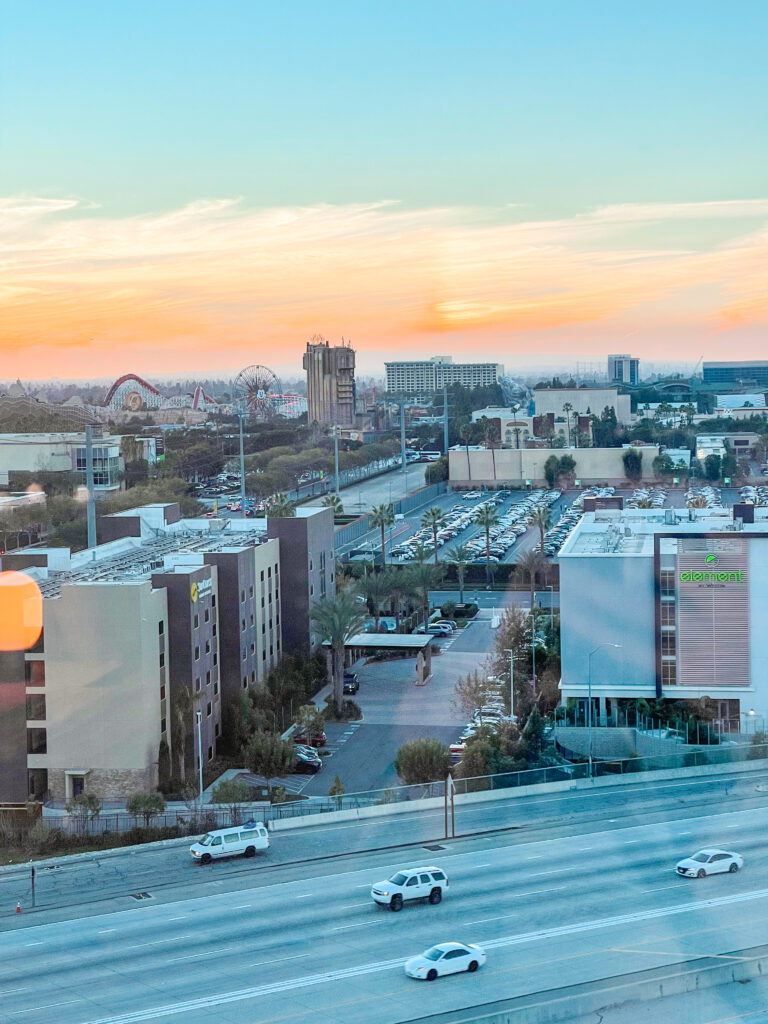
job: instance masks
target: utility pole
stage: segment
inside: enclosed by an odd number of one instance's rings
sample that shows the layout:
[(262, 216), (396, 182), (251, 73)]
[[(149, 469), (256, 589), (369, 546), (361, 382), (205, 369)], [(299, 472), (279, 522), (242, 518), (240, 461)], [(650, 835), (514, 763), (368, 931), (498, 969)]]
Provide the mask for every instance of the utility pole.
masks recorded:
[(200, 812), (202, 815), (203, 785), (203, 757), (201, 733), (201, 722), (202, 712), (198, 710), (196, 714), (198, 749), (198, 770), (199, 792), (199, 798)]
[(242, 517), (246, 518), (247, 511), (246, 506), (246, 483), (245, 472), (244, 449), (244, 430), (243, 423), (245, 414), (241, 413), (238, 415), (239, 425), (239, 453), (241, 484), (240, 488), (241, 496), (241, 503)]
[[(93, 548), (97, 545), (95, 507), (94, 478), (93, 447), (94, 427), (90, 424), (86, 424), (85, 431), (86, 473), (87, 507), (87, 545), (89, 549)], [(101, 427), (97, 428), (99, 436), (101, 436)]]
[(406, 459), (406, 440), (405, 417), (405, 400), (402, 399), (400, 406), (401, 447), (402, 469), (403, 476), (407, 476)]
[(447, 458), (449, 447), (448, 407), (448, 397), (447, 386), (444, 386), (443, 393), (444, 402), (443, 419), (443, 433), (444, 453)]
[(334, 482), (335, 492), (338, 497), (340, 489), (339, 472), (339, 429), (337, 425), (333, 425), (334, 452)]

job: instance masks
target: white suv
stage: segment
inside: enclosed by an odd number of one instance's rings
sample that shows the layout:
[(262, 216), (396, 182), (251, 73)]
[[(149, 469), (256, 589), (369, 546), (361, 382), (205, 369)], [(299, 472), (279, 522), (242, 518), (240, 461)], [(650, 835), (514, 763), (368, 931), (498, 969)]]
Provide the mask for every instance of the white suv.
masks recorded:
[(433, 905), (441, 902), (443, 892), (448, 886), (448, 879), (443, 871), (433, 866), (404, 868), (389, 879), (372, 885), (371, 897), (379, 906), (389, 906), (393, 912), (401, 911), (404, 900), (427, 899)]

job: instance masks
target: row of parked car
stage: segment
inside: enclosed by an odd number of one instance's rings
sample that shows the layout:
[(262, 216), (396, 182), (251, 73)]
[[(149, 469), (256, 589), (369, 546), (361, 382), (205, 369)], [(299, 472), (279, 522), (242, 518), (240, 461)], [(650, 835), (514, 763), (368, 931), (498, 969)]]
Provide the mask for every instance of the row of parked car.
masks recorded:
[[(510, 491), (496, 491), (478, 505), (468, 505), (464, 503), (457, 503), (446, 511), (440, 528), (437, 533), (438, 548), (454, 539), (468, 528), (474, 525), (478, 511), (488, 504), (496, 506), (503, 504), (510, 495)], [(431, 554), (434, 549), (434, 539), (432, 529), (424, 527), (405, 541), (390, 550), (390, 556), (395, 559), (410, 560), (414, 558), (418, 547), (422, 546), (425, 552)], [(464, 499), (482, 498), (481, 491), (464, 493)]]
[[(532, 526), (533, 515), (538, 507), (551, 507), (561, 495), (560, 490), (537, 490), (529, 493), (526, 497), (512, 505), (505, 513), (500, 516), (498, 525), (491, 528), (489, 532), (490, 544), (490, 562), (501, 562), (519, 538)], [(484, 564), (486, 560), (486, 540), (484, 534), (469, 542), (468, 546), (473, 556), (473, 561), (478, 564)], [(483, 506), (489, 502), (482, 502)]]
[(503, 722), (514, 722), (515, 718), (506, 714), (506, 706), (504, 698), (498, 688), (489, 687), (484, 696), (482, 706), (475, 709), (472, 718), (465, 727), (456, 743), (450, 745), (450, 752), (451, 762), (455, 764), (461, 760), (464, 752), (467, 740), (481, 727), (489, 727), (495, 731)]
[(640, 487), (635, 489), (626, 503), (626, 508), (639, 508), (648, 507), (649, 503), (651, 508), (663, 508), (667, 506), (668, 498), (668, 492), (664, 487), (656, 486), (650, 487)]
[(723, 504), (720, 489), (711, 485), (691, 487), (686, 493), (686, 504), (689, 508), (695, 503), (698, 508), (700, 499), (703, 499), (706, 508), (711, 509), (719, 509), (724, 507)]
[(740, 488), (740, 496), (742, 501), (746, 502), (750, 502), (756, 505), (768, 505), (768, 488), (763, 485), (754, 486), (748, 485)]

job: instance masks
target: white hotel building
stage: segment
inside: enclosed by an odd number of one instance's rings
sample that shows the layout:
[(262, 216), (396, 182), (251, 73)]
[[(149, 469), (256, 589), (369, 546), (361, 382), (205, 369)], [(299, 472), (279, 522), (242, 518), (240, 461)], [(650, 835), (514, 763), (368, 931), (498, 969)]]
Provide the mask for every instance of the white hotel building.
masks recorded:
[(768, 509), (745, 505), (730, 509), (609, 510), (586, 513), (560, 551), (562, 696), (585, 702), (591, 690), (595, 721), (612, 720), (622, 699), (694, 700), (705, 696), (717, 703), (717, 718), (734, 732), (745, 716), (758, 715), (768, 721), (768, 660), (765, 653), (765, 631), (768, 624)]

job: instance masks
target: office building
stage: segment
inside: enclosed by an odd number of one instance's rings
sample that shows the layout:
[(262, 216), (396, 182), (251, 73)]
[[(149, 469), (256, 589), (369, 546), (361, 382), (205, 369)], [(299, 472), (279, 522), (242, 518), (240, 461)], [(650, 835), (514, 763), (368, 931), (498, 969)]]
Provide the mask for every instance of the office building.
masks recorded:
[[(68, 549), (27, 548), (2, 557), (2, 570), (21, 570), (37, 583), (43, 598), (43, 633), (32, 650), (6, 653), (0, 657), (0, 802), (23, 802), (29, 795), (62, 804), (82, 791), (94, 792), (105, 800), (122, 800), (131, 792), (157, 786), (160, 741), (167, 742), (174, 771), (195, 779), (199, 753), (193, 712), (200, 711), (203, 764), (215, 757), (224, 707), (250, 684), (257, 684), (282, 656), (280, 542), (266, 538), (263, 524), (230, 520), (225, 530), (213, 520), (182, 520), (177, 504), (157, 504), (99, 519), (100, 546), (72, 555)], [(309, 563), (302, 570), (295, 562), (302, 552), (285, 550), (297, 588), (308, 590)], [(174, 729), (174, 717), (188, 694), (183, 730)]]
[(453, 363), (452, 358), (448, 356), (436, 356), (427, 360), (417, 361), (385, 362), (387, 392), (401, 394), (425, 394), (443, 390), (447, 385), (458, 384), (467, 388), (488, 387), (499, 383), (499, 379), (503, 374), (503, 366), (496, 363)]
[(639, 359), (626, 354), (608, 355), (607, 363), (608, 380), (610, 384), (626, 384), (634, 386), (638, 385), (640, 380), (639, 369)]
[(281, 553), (281, 598), (283, 643), (286, 652), (298, 651), (305, 653), (316, 647), (319, 641), (312, 631), (309, 615), (311, 605), (314, 601), (333, 598), (335, 594), (335, 563), (333, 511), (329, 508), (298, 506), (294, 517), (269, 518), (267, 525), (267, 537), (279, 541)]
[(727, 509), (597, 511), (585, 514), (559, 553), (563, 700), (579, 700), (584, 711), (591, 690), (595, 721), (612, 721), (620, 702), (644, 699), (693, 700), (707, 696), (714, 702), (720, 729), (736, 732), (745, 716), (768, 718), (768, 669), (763, 644), (765, 618), (768, 613), (768, 510), (746, 504)]
[(759, 388), (768, 388), (768, 361), (727, 361), (723, 362), (703, 362), (702, 375), (704, 384), (716, 385), (747, 386), (755, 385)]
[[(15, 473), (76, 473), (85, 484), (86, 462), (86, 446), (84, 433), (40, 433), (36, 434), (0, 434), (0, 486), (13, 485), (13, 478)], [(122, 437), (94, 437), (93, 446), (94, 476), (94, 490), (96, 497), (120, 490), (120, 479), (123, 467), (120, 451)]]
[(355, 352), (349, 344), (334, 346), (324, 339), (313, 338), (307, 345), (303, 360), (303, 367), (307, 374), (307, 410), (309, 423), (331, 424), (343, 426), (355, 425)]
[(539, 387), (534, 389), (535, 416), (540, 416), (553, 413), (556, 420), (564, 420), (567, 413), (572, 419), (575, 414), (583, 416), (590, 415), (600, 416), (606, 407), (613, 409), (618, 424), (628, 424), (631, 420), (631, 399), (629, 395), (620, 395), (616, 387), (566, 388), (557, 388)]

